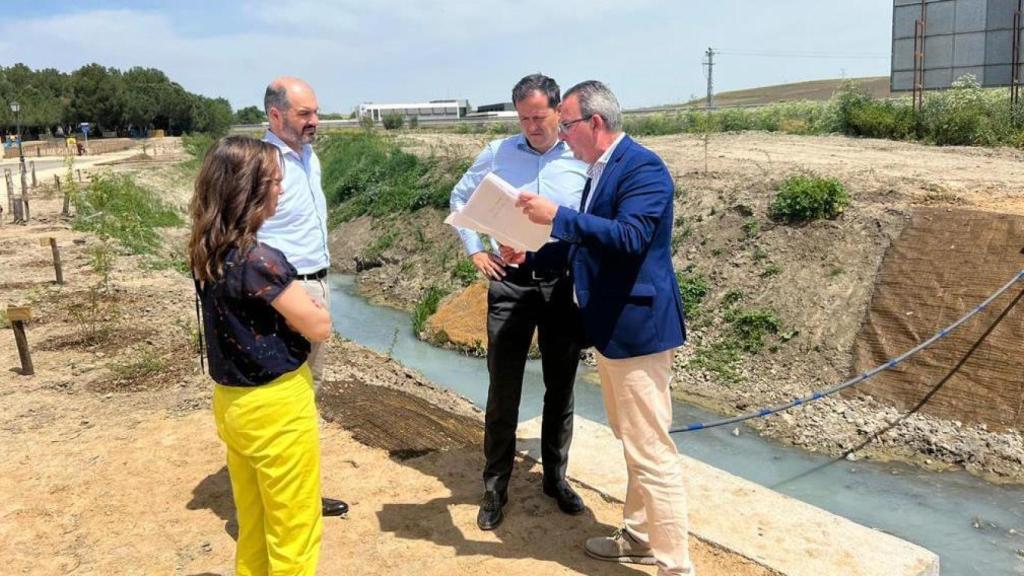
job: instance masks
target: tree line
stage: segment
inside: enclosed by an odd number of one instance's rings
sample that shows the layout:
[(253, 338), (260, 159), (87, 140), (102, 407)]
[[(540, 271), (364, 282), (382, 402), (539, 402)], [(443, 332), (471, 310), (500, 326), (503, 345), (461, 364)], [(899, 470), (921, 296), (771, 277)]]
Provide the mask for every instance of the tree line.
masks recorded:
[[(26, 139), (40, 136), (64, 134), (80, 131), (80, 123), (89, 121), (91, 131), (115, 132), (120, 136), (144, 136), (152, 129), (160, 129), (171, 135), (200, 132), (218, 135), (225, 134), (232, 123), (238, 121), (228, 101), (223, 98), (211, 98), (189, 92), (159, 69), (136, 67), (123, 71), (93, 63), (66, 74), (54, 69), (33, 70), (21, 63), (8, 67), (0, 67), (0, 131), (7, 135), (16, 134), (16, 117), (9, 106), (12, 101), (19, 102), (21, 130)], [(253, 112), (263, 113), (254, 107), (241, 110), (247, 120), (253, 118)]]

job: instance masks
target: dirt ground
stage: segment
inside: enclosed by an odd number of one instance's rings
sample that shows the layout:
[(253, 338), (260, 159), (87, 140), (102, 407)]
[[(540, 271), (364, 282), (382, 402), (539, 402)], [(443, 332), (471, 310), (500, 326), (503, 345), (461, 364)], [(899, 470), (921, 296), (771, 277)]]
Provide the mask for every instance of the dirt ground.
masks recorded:
[[(223, 447), (217, 438), (209, 408), (211, 383), (198, 369), (191, 346), (194, 312), (189, 279), (170, 269), (154, 269), (152, 259), (118, 254), (107, 287), (94, 271), (91, 258), (100, 240), (70, 229), (70, 221), (59, 216), (60, 199), (44, 189), (33, 195), (33, 221), (25, 226), (0, 226), (0, 305), (31, 305), (34, 319), (27, 329), (36, 374), (22, 376), (10, 329), (0, 350), (0, 452), (6, 465), (0, 479), (0, 552), (6, 574), (232, 574), (235, 527)], [(533, 462), (519, 462), (505, 524), (487, 534), (474, 528), (481, 462), (479, 412), (461, 398), (439, 390), (395, 362), (340, 339), (333, 342), (323, 400), (322, 446), (324, 494), (345, 499), (353, 506), (349, 518), (326, 520), (320, 572), (327, 574), (605, 574), (654, 574), (654, 570), (608, 564), (586, 558), (580, 546), (587, 537), (610, 533), (620, 518), (621, 504), (577, 485), (591, 510), (581, 517), (566, 517), (540, 492), (541, 471)], [(139, 180), (163, 192), (168, 201), (183, 207), (191, 185), (174, 164), (183, 157), (173, 151), (155, 159), (137, 157), (110, 169), (137, 171)], [(738, 556), (694, 539), (691, 549), (702, 575), (762, 575), (770, 572)], [(54, 237), (61, 250), (65, 285), (55, 285), (49, 250), (39, 240)], [(168, 231), (168, 250), (181, 241), (183, 230)]]
[[(710, 289), (701, 306), (714, 314), (690, 319), (689, 342), (676, 356), (674, 395), (722, 414), (735, 414), (786, 401), (844, 382), (851, 374), (853, 344), (871, 300), (880, 265), (918, 207), (976, 210), (1024, 215), (1024, 152), (1007, 148), (937, 147), (912, 143), (831, 136), (811, 137), (750, 132), (711, 135), (706, 147), (702, 137), (687, 134), (638, 139), (664, 158), (677, 183), (675, 269), (706, 277)], [(914, 414), (881, 438), (874, 433), (903, 415), (865, 395), (824, 400), (778, 416), (751, 422), (760, 433), (807, 449), (854, 458), (902, 459), (933, 468), (959, 466), (997, 481), (1024, 482), (1024, 439), (1018, 431), (998, 431)], [(461, 255), (461, 246), (438, 214), (418, 214), (404, 222), (357, 220), (336, 229), (331, 251), (340, 265), (385, 231), (406, 226), (393, 247), (383, 253), (383, 266), (359, 273), (360, 290), (375, 300), (410, 310), (431, 284), (450, 282), (444, 264)], [(742, 308), (772, 310), (781, 321), (781, 332), (791, 337), (771, 340), (761, 353), (745, 356), (733, 381), (688, 364), (723, 334), (723, 322), (709, 319), (726, 308), (727, 297), (737, 297)], [(779, 183), (796, 172), (840, 179), (853, 200), (841, 218), (798, 227), (781, 225), (768, 218), (768, 207)], [(475, 154), (491, 136), (413, 133), (400, 139), (410, 149), (423, 154)], [(476, 322), (475, 334), (457, 318), (451, 328), (435, 317), (429, 325), (453, 333), (466, 333), (464, 346), (471, 350), (486, 339), (482, 318)], [(411, 237), (441, 248), (444, 258), (426, 257)], [(455, 314), (478, 308), (459, 299)], [(935, 451), (934, 441), (954, 449)]]

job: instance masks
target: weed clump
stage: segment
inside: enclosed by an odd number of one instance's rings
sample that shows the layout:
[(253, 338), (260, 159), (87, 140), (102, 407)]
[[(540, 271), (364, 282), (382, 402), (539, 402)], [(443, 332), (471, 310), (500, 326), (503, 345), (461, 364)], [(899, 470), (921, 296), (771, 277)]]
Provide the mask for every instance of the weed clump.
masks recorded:
[(426, 322), (429, 317), (435, 313), (440, 302), (447, 294), (445, 290), (437, 286), (431, 286), (426, 291), (424, 295), (414, 308), (412, 316), (412, 326), (415, 334), (419, 334), (423, 331)]

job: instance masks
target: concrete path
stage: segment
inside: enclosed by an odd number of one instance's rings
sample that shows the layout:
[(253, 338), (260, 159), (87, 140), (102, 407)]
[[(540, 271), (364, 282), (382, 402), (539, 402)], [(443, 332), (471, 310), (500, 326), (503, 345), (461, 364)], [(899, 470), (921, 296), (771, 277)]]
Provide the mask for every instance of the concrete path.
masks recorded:
[[(893, 536), (869, 528), (730, 474), (683, 455), (686, 474), (691, 533), (699, 538), (746, 557), (786, 576), (816, 576), (838, 574), (846, 576), (939, 576), (939, 559), (936, 554)], [(571, 478), (619, 501), (625, 498), (626, 468), (620, 443), (606, 426), (576, 416), (568, 473)], [(519, 425), (519, 450), (540, 461), (540, 417)]]

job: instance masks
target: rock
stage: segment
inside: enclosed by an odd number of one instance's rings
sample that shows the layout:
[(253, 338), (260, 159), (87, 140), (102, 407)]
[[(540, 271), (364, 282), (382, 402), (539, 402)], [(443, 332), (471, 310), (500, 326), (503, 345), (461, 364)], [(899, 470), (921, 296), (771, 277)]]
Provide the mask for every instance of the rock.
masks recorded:
[(852, 462), (856, 462), (860, 459), (859, 458), (855, 453), (851, 452), (846, 455), (845, 459), (848, 461)]
[(731, 432), (731, 434), (735, 437), (739, 437), (740, 435), (740, 431), (738, 427), (735, 427)]

